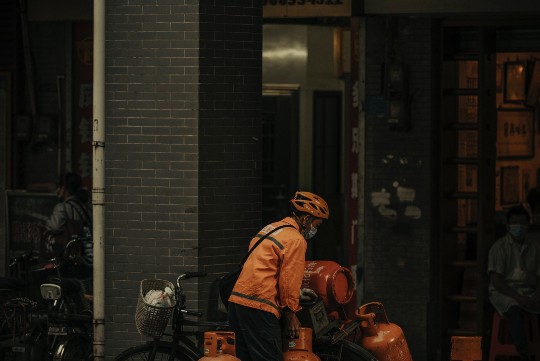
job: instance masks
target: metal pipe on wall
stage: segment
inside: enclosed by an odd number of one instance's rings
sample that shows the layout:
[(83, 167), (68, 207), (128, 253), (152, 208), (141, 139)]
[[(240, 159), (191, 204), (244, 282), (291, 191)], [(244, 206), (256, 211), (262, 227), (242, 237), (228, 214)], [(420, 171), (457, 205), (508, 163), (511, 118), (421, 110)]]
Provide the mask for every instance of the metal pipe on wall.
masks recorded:
[(93, 283), (94, 303), (93, 307), (94, 323), (94, 329), (93, 352), (95, 361), (104, 360), (105, 354), (105, 327), (104, 323), (105, 317), (105, 304), (104, 281), (105, 277), (104, 246), (105, 185), (104, 153), (105, 147), (105, 4), (105, 0), (94, 0), (94, 39), (93, 62), (93, 184), (92, 194), (93, 214)]

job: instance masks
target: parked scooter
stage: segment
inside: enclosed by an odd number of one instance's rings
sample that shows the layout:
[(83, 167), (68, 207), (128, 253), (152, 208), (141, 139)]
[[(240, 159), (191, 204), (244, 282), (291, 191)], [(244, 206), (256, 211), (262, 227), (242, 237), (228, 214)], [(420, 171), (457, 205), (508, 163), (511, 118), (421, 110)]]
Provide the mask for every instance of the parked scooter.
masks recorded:
[[(62, 258), (51, 262), (44, 266), (49, 270), (53, 269), (57, 271), (55, 276), (49, 276), (47, 283), (43, 283), (40, 288), (42, 298), (47, 301), (47, 326), (46, 331), (48, 339), (47, 346), (48, 359), (56, 361), (79, 360), (92, 360), (93, 319), (91, 306), (88, 301), (90, 298), (86, 291), (83, 280), (72, 276), (80, 274), (88, 274), (91, 267), (81, 258), (83, 249), (82, 238), (75, 238), (67, 244)], [(71, 277), (64, 277), (65, 273)]]

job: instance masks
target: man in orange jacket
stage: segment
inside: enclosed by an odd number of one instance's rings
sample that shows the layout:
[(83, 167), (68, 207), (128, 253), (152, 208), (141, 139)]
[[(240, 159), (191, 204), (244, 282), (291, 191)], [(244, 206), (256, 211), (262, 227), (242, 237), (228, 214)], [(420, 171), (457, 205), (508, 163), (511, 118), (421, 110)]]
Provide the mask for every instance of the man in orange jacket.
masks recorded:
[[(329, 209), (327, 203), (320, 197), (310, 192), (297, 192), (291, 202), (291, 212), (290, 216), (264, 227), (250, 242), (250, 250), (261, 237), (267, 236), (254, 250), (246, 261), (229, 299), (229, 322), (231, 330), (235, 332), (237, 357), (244, 361), (283, 361), (283, 356), (281, 346), (282, 342), (280, 318), (284, 320), (283, 327), (286, 336), (292, 338), (298, 337), (300, 323), (295, 314), (301, 308), (299, 304), (300, 291), (305, 265), (306, 240), (312, 238), (323, 221), (329, 217)], [(282, 225), (286, 227), (275, 230)]]

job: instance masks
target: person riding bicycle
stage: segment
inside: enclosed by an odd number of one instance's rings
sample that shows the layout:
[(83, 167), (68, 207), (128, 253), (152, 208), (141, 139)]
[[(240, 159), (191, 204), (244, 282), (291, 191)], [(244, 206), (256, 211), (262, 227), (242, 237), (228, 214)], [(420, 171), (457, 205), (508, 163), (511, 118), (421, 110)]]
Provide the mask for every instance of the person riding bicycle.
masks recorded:
[[(298, 337), (300, 327), (300, 323), (295, 313), (301, 309), (299, 303), (301, 294), (300, 290), (304, 272), (307, 241), (315, 235), (319, 226), (329, 217), (329, 209), (327, 203), (321, 197), (309, 192), (298, 191), (292, 200), (290, 216), (266, 226), (250, 241), (250, 248), (263, 236), (273, 231), (251, 254), (246, 261), (229, 299), (228, 313), (230, 328), (236, 335), (236, 356), (243, 361), (283, 361), (280, 318), (284, 321), (283, 330), (286, 336), (292, 338)], [(273, 232), (279, 226), (288, 226)]]

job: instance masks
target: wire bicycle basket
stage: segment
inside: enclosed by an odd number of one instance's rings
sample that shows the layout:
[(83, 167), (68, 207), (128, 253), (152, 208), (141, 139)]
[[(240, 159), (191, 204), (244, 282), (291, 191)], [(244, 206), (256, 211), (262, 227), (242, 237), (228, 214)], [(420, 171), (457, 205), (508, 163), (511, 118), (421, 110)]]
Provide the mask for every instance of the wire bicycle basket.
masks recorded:
[(164, 292), (168, 286), (171, 290), (175, 289), (173, 284), (169, 281), (158, 279), (146, 279), (141, 281), (140, 289), (135, 316), (135, 320), (137, 329), (140, 334), (149, 337), (161, 337), (165, 330), (173, 313), (176, 300), (172, 296), (170, 300), (171, 306), (159, 305), (153, 305), (147, 302), (145, 298), (149, 291), (155, 290)]

